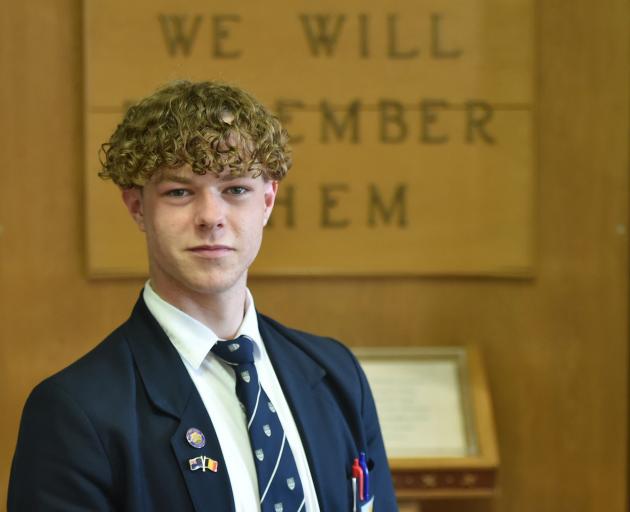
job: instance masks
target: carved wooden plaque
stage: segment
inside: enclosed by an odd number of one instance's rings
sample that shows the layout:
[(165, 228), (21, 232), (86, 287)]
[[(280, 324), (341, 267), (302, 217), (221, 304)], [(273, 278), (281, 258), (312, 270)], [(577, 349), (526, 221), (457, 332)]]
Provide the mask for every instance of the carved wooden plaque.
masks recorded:
[(341, 275), (532, 275), (534, 254), (533, 7), (532, 0), (435, 0), (372, 4), (356, 1), (225, 1), (171, 0), (130, 2), (85, 0), (86, 251), (90, 276), (129, 276), (146, 274), (144, 239), (127, 215), (115, 186), (98, 180), (98, 149), (121, 119), (126, 105), (173, 79), (222, 80), (244, 87), (279, 115), (293, 138), (294, 166), (283, 183), (262, 250), (251, 272), (260, 275), (336, 274)]

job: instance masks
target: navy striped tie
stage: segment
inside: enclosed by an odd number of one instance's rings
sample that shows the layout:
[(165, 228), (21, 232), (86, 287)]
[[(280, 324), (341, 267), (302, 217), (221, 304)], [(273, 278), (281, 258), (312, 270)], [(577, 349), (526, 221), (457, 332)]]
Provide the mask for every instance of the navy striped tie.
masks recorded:
[(294, 457), (275, 409), (259, 382), (253, 356), (253, 341), (246, 336), (242, 335), (233, 340), (218, 341), (211, 351), (234, 369), (236, 377), (236, 394), (243, 407), (247, 417), (247, 425), (257, 473), (261, 508), (261, 512), (304, 512), (304, 494)]

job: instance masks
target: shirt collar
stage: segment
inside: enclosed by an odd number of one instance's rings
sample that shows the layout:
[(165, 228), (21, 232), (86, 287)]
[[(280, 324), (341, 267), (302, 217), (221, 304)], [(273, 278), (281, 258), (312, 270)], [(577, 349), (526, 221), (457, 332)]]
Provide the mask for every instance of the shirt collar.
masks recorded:
[[(148, 309), (163, 329), (182, 358), (188, 362), (194, 369), (198, 369), (216, 342), (220, 339), (213, 330), (189, 315), (162, 299), (154, 290), (148, 280), (144, 285), (143, 297)], [(246, 335), (254, 341), (254, 359), (258, 360), (264, 350), (264, 345), (259, 331), (254, 301), (250, 291), (246, 288), (246, 299), (244, 316), (236, 335)]]

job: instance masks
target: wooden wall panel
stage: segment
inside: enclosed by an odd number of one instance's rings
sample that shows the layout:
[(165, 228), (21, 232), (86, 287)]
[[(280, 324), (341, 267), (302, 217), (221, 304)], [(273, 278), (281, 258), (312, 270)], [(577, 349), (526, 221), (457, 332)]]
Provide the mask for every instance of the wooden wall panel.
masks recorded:
[[(291, 325), (336, 336), (353, 345), (477, 343), (484, 352), (494, 399), (501, 456), (501, 492), (494, 500), (426, 503), (424, 512), (620, 512), (627, 510), (628, 382), (628, 115), (629, 80), (628, 3), (624, 0), (540, 2), (537, 6), (538, 73), (537, 126), (539, 155), (537, 271), (534, 280), (369, 278), (256, 279), (251, 283), (259, 308)], [(84, 278), (82, 176), (81, 7), (79, 0), (36, 1), (6, 4), (0, 19), (0, 153), (3, 159), (0, 210), (0, 404), (4, 416), (0, 426), (0, 501), (5, 503), (7, 480), (21, 408), (30, 389), (37, 381), (81, 355), (127, 315), (141, 284), (139, 280), (91, 281)]]

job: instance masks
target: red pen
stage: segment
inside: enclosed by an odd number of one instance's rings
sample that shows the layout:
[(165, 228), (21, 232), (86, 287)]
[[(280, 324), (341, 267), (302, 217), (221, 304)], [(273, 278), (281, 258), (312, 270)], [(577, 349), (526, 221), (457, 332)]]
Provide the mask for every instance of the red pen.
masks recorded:
[(362, 502), (364, 499), (364, 478), (363, 471), (359, 463), (359, 459), (355, 458), (353, 462), (352, 470), (352, 474), (353, 478), (358, 478), (359, 494), (359, 498)]

